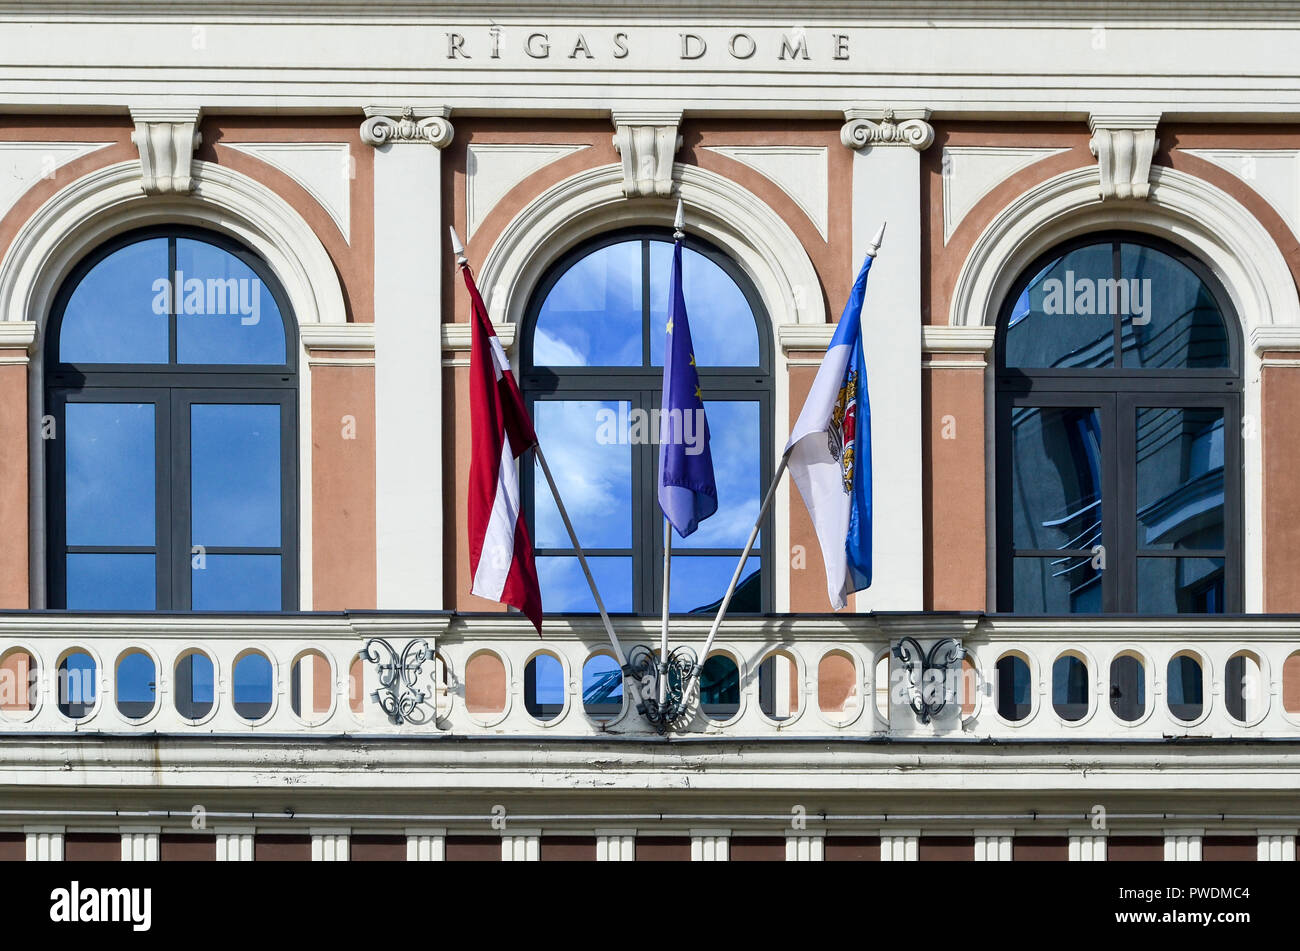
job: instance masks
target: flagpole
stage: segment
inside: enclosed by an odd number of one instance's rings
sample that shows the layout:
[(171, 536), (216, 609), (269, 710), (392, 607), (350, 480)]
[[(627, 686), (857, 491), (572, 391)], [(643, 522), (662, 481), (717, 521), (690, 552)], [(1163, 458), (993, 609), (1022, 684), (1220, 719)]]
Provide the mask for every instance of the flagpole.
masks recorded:
[(671, 563), (671, 544), (672, 531), (671, 524), (665, 515), (664, 520), (664, 542), (662, 599), (661, 620), (660, 675), (658, 679), (658, 701), (661, 707), (666, 703), (668, 660), (668, 633)]
[[(615, 653), (615, 657), (624, 675), (625, 684), (630, 691), (634, 709), (641, 705), (639, 686), (628, 674), (627, 658), (622, 648), (598, 590), (596, 583), (568, 514), (561, 495), (539, 443), (535, 442), (531, 447), (540, 466), (592, 594), (605, 630)], [(456, 258), (456, 264), (462, 269), (467, 269), (469, 265), (463, 245), (453, 227), (450, 228), (452, 248)]]
[[(753, 546), (760, 531), (762, 523), (769, 509), (777, 488), (788, 466), (789, 454), (788, 449), (783, 455), (768, 489), (730, 582), (711, 627), (700, 655), (700, 661), (685, 687), (682, 696), (687, 697), (698, 679), (729, 605)], [(887, 222), (883, 222), (867, 248), (866, 255), (875, 258), (882, 244)]]

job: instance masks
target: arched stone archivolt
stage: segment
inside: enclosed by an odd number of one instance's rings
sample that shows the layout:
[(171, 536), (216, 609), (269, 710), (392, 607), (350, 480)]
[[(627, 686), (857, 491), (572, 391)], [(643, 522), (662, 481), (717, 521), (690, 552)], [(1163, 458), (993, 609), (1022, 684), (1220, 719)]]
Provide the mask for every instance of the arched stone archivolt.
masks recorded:
[(817, 275), (805, 249), (789, 226), (762, 199), (721, 175), (692, 166), (675, 164), (676, 197), (626, 199), (622, 166), (614, 164), (587, 169), (552, 186), (530, 203), (507, 225), (482, 264), (479, 277), (494, 322), (519, 324), (533, 290), (548, 266), (570, 248), (591, 236), (629, 225), (672, 225), (677, 196), (685, 203), (686, 229), (725, 251), (753, 279), (773, 324), (825, 324), (827, 317)]

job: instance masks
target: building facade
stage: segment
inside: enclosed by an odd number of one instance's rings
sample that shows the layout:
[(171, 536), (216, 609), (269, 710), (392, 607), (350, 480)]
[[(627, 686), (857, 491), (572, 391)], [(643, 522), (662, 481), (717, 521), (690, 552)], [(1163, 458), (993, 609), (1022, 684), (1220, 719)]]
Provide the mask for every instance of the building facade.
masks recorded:
[[(1300, 12), (1270, 4), (1040, 4), (1030, 19), (1015, 3), (824, 5), (795, 14), (765, 0), (587, 10), (548, 3), (181, 3), (0, 5), (0, 857), (16, 859), (1194, 859), (1295, 859), (1300, 741), (1300, 75), (1293, 57)], [(762, 528), (685, 720), (660, 733), (635, 708), (558, 513), (531, 455), (521, 458), (521, 489), (547, 612), (543, 640), (521, 616), (471, 594), (468, 512), (470, 307), (447, 236), (457, 230), (624, 648), (658, 646), (664, 582), (654, 446), (675, 210), (685, 207), (684, 280), (719, 487), (720, 512), (673, 552), (671, 645), (700, 649), (753, 522)], [(888, 221), (862, 312), (872, 439), (874, 581), (841, 612), (829, 612), (817, 534), (788, 480), (760, 519), (760, 505), (872, 236)]]

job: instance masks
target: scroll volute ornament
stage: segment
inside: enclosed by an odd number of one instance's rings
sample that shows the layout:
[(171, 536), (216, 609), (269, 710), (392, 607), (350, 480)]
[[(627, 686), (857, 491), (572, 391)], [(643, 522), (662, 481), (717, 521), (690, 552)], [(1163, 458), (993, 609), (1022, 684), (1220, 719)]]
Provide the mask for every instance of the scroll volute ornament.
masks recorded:
[(674, 158), (683, 141), (678, 132), (681, 116), (680, 112), (667, 113), (617, 113), (613, 116), (616, 131), (612, 141), (621, 158), (624, 176), (623, 192), (626, 197), (669, 197), (672, 192), (672, 175)]
[(142, 171), (141, 186), (146, 195), (185, 194), (193, 190), (192, 165), (193, 154), (201, 141), (201, 135), (196, 129), (200, 115), (200, 109), (150, 108), (137, 108), (130, 111), (136, 128), (130, 138), (139, 151)]
[(1153, 155), (1159, 144), (1155, 132), (1160, 116), (1111, 116), (1091, 115), (1090, 126), (1093, 133), (1089, 143), (1091, 153), (1098, 159), (1101, 199), (1143, 199), (1148, 198), (1150, 173)]
[(368, 118), (361, 124), (360, 135), (363, 142), (375, 147), (399, 143), (428, 144), (440, 149), (448, 145), (454, 134), (454, 128), (444, 115), (433, 115), (417, 116), (413, 107), (405, 107), (400, 113), (378, 107), (366, 108)]

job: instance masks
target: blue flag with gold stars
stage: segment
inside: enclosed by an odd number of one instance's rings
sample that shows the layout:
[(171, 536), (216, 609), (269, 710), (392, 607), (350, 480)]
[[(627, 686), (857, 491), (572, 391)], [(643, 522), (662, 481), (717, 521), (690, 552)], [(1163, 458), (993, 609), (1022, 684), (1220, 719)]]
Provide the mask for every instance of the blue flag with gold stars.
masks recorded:
[(681, 537), (693, 534), (700, 522), (716, 512), (718, 506), (716, 485), (709, 443), (709, 434), (682, 288), (682, 241), (675, 241), (672, 266), (661, 406), (658, 497), (661, 509)]

